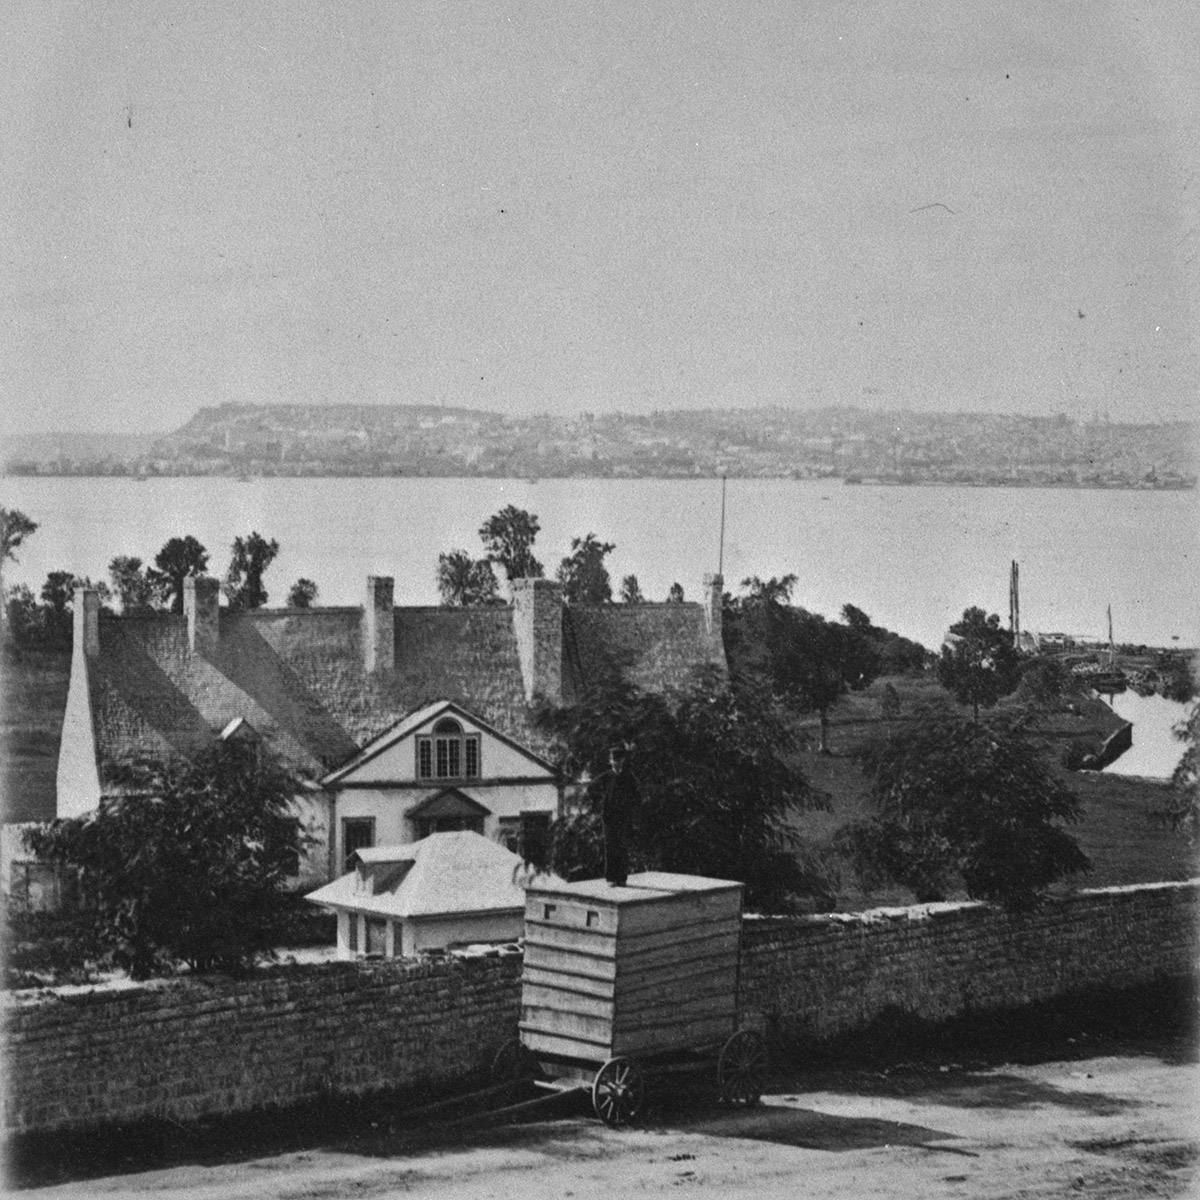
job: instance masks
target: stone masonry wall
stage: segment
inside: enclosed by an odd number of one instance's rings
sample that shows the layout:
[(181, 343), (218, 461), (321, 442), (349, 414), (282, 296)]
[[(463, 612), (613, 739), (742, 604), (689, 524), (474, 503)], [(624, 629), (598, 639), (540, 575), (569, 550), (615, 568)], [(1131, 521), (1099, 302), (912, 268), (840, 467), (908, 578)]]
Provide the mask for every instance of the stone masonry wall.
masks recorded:
[[(182, 1120), (372, 1091), (462, 1085), (490, 1050), (517, 1033), (521, 961), (516, 957), (420, 963), (393, 962), (276, 968), (239, 981), (220, 977), (182, 978), (122, 989), (10, 993), (5, 1000), (8, 1029), (6, 1127), (11, 1131), (63, 1130), (157, 1118)], [(1200, 881), (1084, 892), (1048, 901), (1031, 913), (1015, 914), (977, 904), (948, 904), (783, 920), (749, 918), (744, 926), (739, 1004), (748, 1019), (764, 1014), (776, 1036), (828, 1038), (862, 1028), (890, 1007), (936, 1022), (970, 1011), (1013, 1007), (1095, 987), (1128, 987), (1196, 973)]]
[(217, 977), (166, 980), (131, 988), (70, 994), (14, 993), (8, 1005), (6, 1127), (10, 1130), (60, 1130), (167, 1117), (178, 1121), (381, 1090), (447, 1086), (467, 1078), (491, 1049), (517, 1033), (521, 958), (514, 957), (421, 963), (333, 964), (267, 970), (242, 980)]
[(886, 1009), (895, 1008), (930, 1022), (944, 1021), (968, 1012), (1022, 1006), (1093, 988), (1122, 988), (1195, 975), (1200, 966), (1200, 881), (1093, 890), (1048, 899), (1032, 912), (1011, 912), (978, 903), (948, 903), (791, 919), (748, 919), (743, 929), (739, 1005), (745, 1016), (764, 1015), (773, 1034), (784, 1040), (812, 1037), (823, 1041), (867, 1026)]

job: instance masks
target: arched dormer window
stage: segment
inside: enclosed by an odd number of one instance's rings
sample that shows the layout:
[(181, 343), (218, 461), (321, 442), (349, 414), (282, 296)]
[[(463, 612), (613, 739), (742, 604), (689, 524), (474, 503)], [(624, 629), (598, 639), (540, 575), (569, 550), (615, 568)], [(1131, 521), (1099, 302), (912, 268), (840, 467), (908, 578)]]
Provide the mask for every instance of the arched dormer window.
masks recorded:
[(477, 779), (481, 774), (479, 734), (466, 734), (460, 723), (452, 718), (446, 717), (436, 722), (430, 735), (418, 736), (416, 740), (417, 766), (417, 778), (424, 780)]

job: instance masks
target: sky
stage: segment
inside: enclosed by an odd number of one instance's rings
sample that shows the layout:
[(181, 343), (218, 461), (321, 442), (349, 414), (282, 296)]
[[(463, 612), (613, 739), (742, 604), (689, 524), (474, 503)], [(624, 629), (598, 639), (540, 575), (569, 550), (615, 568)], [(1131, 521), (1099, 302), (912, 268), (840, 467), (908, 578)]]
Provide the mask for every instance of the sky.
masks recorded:
[(148, 432), (178, 427), (200, 406), (229, 402), (436, 403), (524, 413), (784, 405), (999, 411), (1150, 421), (1193, 416), (1200, 372), (1200, 7), (1192, 0), (911, 0), (762, 0), (753, 4), (661, 2), (270, 3), (11, 0), (0, 17), (0, 246), (0, 431)]

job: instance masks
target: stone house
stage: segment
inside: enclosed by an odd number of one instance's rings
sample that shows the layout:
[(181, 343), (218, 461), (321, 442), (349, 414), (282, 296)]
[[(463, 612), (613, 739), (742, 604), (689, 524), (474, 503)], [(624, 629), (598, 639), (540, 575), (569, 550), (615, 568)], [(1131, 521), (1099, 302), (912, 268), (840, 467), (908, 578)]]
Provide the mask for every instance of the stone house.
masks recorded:
[(295, 802), (315, 842), (301, 869), (302, 886), (338, 877), (354, 851), (383, 843), (408, 843), (437, 831), (473, 830), (516, 849), (542, 834), (559, 803), (560, 783), (549, 760), (551, 745), (534, 720), (537, 704), (571, 705), (594, 679), (614, 671), (646, 691), (684, 684), (698, 667), (726, 668), (721, 633), (721, 579), (705, 576), (702, 602), (585, 607), (564, 605), (560, 585), (540, 578), (514, 581), (512, 604), (475, 608), (395, 607), (393, 578), (369, 577), (363, 606), (235, 611), (220, 608), (218, 581), (200, 576), (186, 582), (184, 614), (103, 615), (95, 591), (76, 592), (74, 652), (57, 777), (57, 815), (70, 818), (96, 809), (104, 796), (117, 794), (116, 767), (128, 759), (185, 757), (218, 737), (253, 737), (305, 782)]

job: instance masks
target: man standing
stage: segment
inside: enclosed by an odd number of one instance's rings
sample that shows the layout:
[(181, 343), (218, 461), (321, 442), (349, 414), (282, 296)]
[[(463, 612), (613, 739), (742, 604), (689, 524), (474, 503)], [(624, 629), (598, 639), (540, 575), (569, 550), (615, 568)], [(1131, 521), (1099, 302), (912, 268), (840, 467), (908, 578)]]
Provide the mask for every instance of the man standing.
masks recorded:
[(614, 746), (609, 750), (610, 770), (604, 788), (601, 809), (604, 832), (605, 860), (605, 878), (612, 885), (621, 886), (626, 883), (629, 866), (628, 844), (632, 836), (633, 820), (640, 798), (636, 781), (628, 768), (629, 750), (628, 746)]

